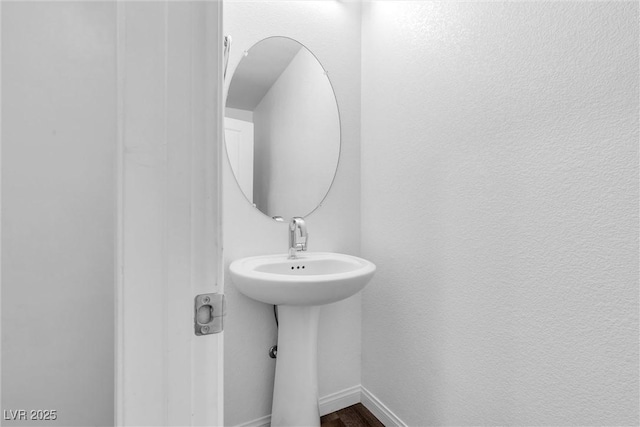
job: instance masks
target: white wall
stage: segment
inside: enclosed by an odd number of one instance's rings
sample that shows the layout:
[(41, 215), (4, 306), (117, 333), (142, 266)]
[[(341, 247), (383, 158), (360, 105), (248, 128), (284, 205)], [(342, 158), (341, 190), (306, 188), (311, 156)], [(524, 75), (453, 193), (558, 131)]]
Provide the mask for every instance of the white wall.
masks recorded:
[(638, 425), (638, 2), (500, 2), (474, 3), (422, 2), (370, 2), (364, 6), (362, 66), (362, 254), (379, 265), (376, 276), (363, 294), (362, 384), (409, 425)]
[(254, 110), (255, 146), (254, 202), (261, 211), (272, 217), (278, 215), (286, 219), (311, 213), (329, 190), (338, 161), (340, 148), (340, 120), (332, 87), (321, 66), (311, 53), (305, 49), (300, 49)]
[(227, 107), (225, 110), (225, 117), (233, 118), (234, 119), (241, 120), (253, 123), (253, 111), (243, 110)]
[[(57, 421), (50, 423), (37, 421), (37, 425), (113, 425), (114, 337), (114, 261), (116, 110), (116, 48), (115, 3), (101, 2), (2, 2), (2, 409), (57, 409)], [(4, 425), (25, 425), (25, 421), (18, 421)]]
[[(360, 69), (360, 8), (359, 4), (328, 1), (311, 1), (297, 2), (277, 1), (229, 2), (224, 5), (224, 33), (233, 37), (228, 76), (232, 74), (243, 52), (265, 37), (277, 35), (292, 37), (309, 48), (328, 71), (337, 96), (342, 122), (342, 151), (336, 181), (322, 207), (307, 218), (310, 251), (331, 251), (355, 254), (359, 252), (359, 213)], [(225, 284), (228, 306), (225, 322), (225, 425), (234, 425), (270, 414), (275, 361), (268, 357), (268, 349), (277, 342), (272, 306), (256, 302), (238, 293), (229, 279)], [(320, 397), (360, 384), (360, 330), (361, 308), (359, 295), (342, 302), (324, 307), (321, 313), (319, 337), (319, 357)], [(249, 205), (237, 186), (228, 164), (224, 161), (224, 246), (226, 263), (245, 256), (272, 253), (286, 253), (288, 244), (287, 225), (275, 222)]]

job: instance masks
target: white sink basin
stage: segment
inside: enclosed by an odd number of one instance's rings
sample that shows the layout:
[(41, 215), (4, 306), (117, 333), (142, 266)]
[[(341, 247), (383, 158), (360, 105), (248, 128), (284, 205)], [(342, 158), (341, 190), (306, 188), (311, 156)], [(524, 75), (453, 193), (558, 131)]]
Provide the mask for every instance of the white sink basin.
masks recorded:
[(317, 338), (320, 306), (347, 298), (362, 290), (372, 277), (376, 269), (373, 263), (354, 256), (332, 253), (313, 253), (301, 252), (296, 259), (288, 259), (288, 255), (272, 255), (243, 258), (232, 262), (230, 266), (231, 277), (238, 290), (252, 299), (278, 306), (278, 344), (271, 419), (271, 426), (298, 426), (320, 427), (320, 420), (318, 399)]
[(374, 274), (376, 267), (373, 263), (358, 257), (334, 253), (311, 253), (301, 252), (296, 259), (288, 259), (287, 254), (250, 257), (237, 260), (231, 263), (230, 271), (233, 282), (240, 292), (253, 299), (273, 305), (316, 306), (336, 302), (349, 297), (362, 290)]

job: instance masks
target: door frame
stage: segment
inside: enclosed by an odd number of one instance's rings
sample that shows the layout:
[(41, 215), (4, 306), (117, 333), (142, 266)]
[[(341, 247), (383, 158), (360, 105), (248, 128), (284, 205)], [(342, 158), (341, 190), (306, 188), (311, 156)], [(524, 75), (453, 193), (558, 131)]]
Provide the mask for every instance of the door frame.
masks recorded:
[(115, 425), (223, 425), (223, 333), (196, 337), (193, 325), (194, 297), (202, 293), (223, 293), (221, 160), (224, 127), (222, 121), (223, 102), (222, 1), (204, 2), (180, 2), (165, 0), (159, 2), (117, 2), (117, 73), (118, 77), (117, 202), (115, 333)]

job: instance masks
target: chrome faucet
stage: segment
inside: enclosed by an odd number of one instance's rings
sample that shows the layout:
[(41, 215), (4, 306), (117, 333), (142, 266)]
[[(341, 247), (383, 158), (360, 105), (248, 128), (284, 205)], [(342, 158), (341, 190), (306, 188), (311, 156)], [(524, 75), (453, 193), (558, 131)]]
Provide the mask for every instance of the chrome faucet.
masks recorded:
[[(297, 251), (306, 251), (307, 247), (308, 235), (305, 222), (302, 217), (294, 217), (289, 224), (289, 259), (293, 259), (297, 258)], [(298, 229), (299, 231), (299, 236), (298, 233)]]

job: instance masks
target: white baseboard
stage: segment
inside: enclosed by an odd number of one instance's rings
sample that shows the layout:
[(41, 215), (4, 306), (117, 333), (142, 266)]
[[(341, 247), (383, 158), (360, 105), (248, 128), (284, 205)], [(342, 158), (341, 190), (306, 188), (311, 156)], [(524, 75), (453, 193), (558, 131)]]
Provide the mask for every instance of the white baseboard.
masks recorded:
[(361, 386), (361, 402), (379, 421), (387, 427), (395, 426), (402, 427), (407, 427), (407, 425), (374, 395), (369, 391), (365, 387)]
[(355, 404), (361, 401), (361, 385), (357, 385), (352, 387), (333, 393), (319, 399), (319, 407), (321, 416), (328, 414)]
[(271, 421), (271, 416), (270, 414), (241, 424), (236, 425), (236, 427), (270, 427)]
[[(383, 424), (387, 427), (395, 426), (402, 427), (408, 426), (376, 397), (364, 387), (358, 385), (324, 396), (319, 399), (319, 407), (321, 416), (337, 411), (360, 402)], [(236, 427), (269, 427), (271, 420), (271, 414), (237, 425)]]

